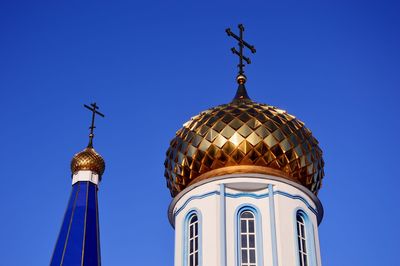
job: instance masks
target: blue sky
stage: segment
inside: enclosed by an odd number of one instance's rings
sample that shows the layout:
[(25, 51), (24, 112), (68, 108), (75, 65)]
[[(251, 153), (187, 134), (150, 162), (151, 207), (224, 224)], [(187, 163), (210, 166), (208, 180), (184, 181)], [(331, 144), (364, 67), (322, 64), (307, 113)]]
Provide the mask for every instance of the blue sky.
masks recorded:
[(322, 258), (325, 266), (397, 265), (400, 235), (398, 198), (399, 174), (397, 170), (400, 145), (399, 137), (400, 27), (399, 5), (397, 1), (287, 1), (217, 1), (1, 1), (0, 6), (0, 159), (1, 163), (0, 224), (0, 265), (47, 265), (56, 240), (71, 188), (69, 164), (72, 156), (86, 146), (90, 115), (81, 105), (96, 101), (106, 115), (105, 119), (98, 120), (95, 147), (106, 159), (107, 166), (100, 189), (100, 216), (102, 257), (103, 265), (173, 265), (174, 231), (168, 223), (166, 213), (170, 198), (163, 175), (165, 151), (176, 130), (192, 116), (207, 108), (230, 101), (235, 92), (236, 59), (229, 50), (234, 44), (225, 34), (224, 29), (242, 23), (246, 26), (245, 38), (256, 46), (257, 52), (252, 58), (253, 64), (246, 68), (249, 95), (255, 100), (280, 107), (304, 121), (319, 141), (324, 152), (326, 178), (319, 196), (325, 208), (325, 216), (320, 228)]

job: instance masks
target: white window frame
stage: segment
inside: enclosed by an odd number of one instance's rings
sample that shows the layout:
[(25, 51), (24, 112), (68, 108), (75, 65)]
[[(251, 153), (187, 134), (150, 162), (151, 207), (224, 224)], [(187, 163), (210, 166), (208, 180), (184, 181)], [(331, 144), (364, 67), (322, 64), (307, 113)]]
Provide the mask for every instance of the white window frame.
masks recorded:
[(187, 252), (186, 265), (189, 266), (199, 266), (200, 264), (200, 236), (199, 219), (198, 214), (194, 213), (189, 216), (187, 224), (187, 235), (186, 248)]
[[(252, 210), (246, 209), (239, 213), (239, 225), (238, 223), (239, 228), (238, 233), (239, 231), (239, 251), (240, 255), (239, 256), (239, 260), (240, 266), (257, 266), (257, 241), (258, 241), (256, 232), (257, 228), (256, 229), (257, 223), (256, 214)], [(244, 217), (242, 216), (247, 213), (251, 214), (252, 217)], [(253, 262), (250, 258), (254, 258)], [(242, 224), (245, 224), (244, 229)], [(250, 245), (252, 241), (252, 246)]]
[(298, 252), (299, 265), (302, 266), (308, 266), (310, 265), (309, 260), (310, 255), (308, 251), (309, 249), (308, 245), (309, 245), (307, 237), (307, 230), (306, 221), (304, 216), (301, 212), (297, 212), (296, 217), (297, 238)]

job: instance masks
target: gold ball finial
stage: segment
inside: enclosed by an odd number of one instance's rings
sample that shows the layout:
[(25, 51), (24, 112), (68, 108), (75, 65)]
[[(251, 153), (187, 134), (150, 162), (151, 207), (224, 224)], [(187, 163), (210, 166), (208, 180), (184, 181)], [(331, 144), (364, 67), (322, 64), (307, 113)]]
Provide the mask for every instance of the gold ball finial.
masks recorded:
[(81, 170), (88, 170), (92, 171), (96, 173), (101, 177), (105, 170), (105, 162), (101, 155), (96, 152), (93, 147), (87, 147), (82, 151), (74, 155), (74, 156), (71, 162), (71, 170), (73, 174)]
[(236, 78), (237, 83), (241, 85), (245, 84), (247, 80), (247, 77), (243, 74), (239, 74)]

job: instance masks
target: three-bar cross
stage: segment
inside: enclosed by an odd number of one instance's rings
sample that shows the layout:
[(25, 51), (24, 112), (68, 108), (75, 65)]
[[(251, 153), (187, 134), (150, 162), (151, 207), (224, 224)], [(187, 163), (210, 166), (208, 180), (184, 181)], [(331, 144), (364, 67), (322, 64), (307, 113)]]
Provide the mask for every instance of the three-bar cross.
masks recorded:
[(92, 115), (91, 126), (89, 127), (90, 131), (89, 138), (89, 142), (88, 147), (93, 147), (93, 143), (94, 131), (95, 127), (96, 129), (95, 124), (95, 118), (96, 114), (102, 117), (105, 117), (105, 115), (96, 110), (99, 109), (99, 108), (96, 103), (91, 103), (90, 106), (89, 106), (85, 104), (84, 103), (84, 107), (92, 111)]
[(244, 75), (244, 71), (243, 69), (245, 65), (244, 64), (243, 59), (248, 64), (252, 63), (251, 62), (250, 58), (244, 56), (243, 53), (243, 48), (246, 47), (253, 53), (257, 52), (256, 51), (255, 47), (252, 45), (243, 40), (244, 25), (240, 24), (239, 23), (238, 27), (240, 31), (239, 36), (238, 36), (232, 32), (230, 28), (226, 29), (226, 33), (238, 41), (239, 48), (238, 52), (235, 48), (231, 48), (232, 53), (237, 55), (238, 57), (239, 55), (239, 65), (238, 63), (239, 71), (239, 75)]

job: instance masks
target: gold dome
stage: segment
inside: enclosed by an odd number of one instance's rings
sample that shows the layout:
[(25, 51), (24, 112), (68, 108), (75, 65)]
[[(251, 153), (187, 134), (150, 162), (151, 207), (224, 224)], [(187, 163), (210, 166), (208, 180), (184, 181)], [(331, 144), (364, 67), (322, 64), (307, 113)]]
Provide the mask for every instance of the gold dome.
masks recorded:
[(74, 173), (81, 170), (90, 170), (97, 173), (100, 177), (104, 173), (105, 167), (105, 162), (101, 155), (97, 153), (94, 149), (94, 148), (89, 146), (82, 151), (74, 155), (74, 156), (71, 162), (71, 169), (72, 173)]
[[(166, 154), (165, 167), (165, 177), (172, 196), (175, 196), (186, 187), (204, 179), (228, 172), (212, 170), (232, 168), (231, 166), (241, 166), (234, 168), (232, 172), (272, 173), (291, 180), (301, 184), (317, 195), (324, 174), (323, 169), (324, 164), (321, 151), (316, 140), (302, 122), (286, 112), (275, 107), (254, 102), (248, 98), (244, 85), (240, 85), (234, 100), (230, 103), (218, 106), (207, 110), (194, 117), (183, 125), (171, 142)], [(212, 171), (214, 175), (204, 175)]]

